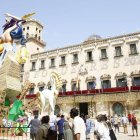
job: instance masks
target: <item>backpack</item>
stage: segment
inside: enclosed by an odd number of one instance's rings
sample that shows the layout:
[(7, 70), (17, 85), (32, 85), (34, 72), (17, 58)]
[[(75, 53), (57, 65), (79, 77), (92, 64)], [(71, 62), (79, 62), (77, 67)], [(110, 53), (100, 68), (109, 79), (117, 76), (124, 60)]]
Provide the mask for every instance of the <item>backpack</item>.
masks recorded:
[(57, 140), (57, 131), (51, 129), (51, 127), (49, 127), (47, 135), (44, 140)]

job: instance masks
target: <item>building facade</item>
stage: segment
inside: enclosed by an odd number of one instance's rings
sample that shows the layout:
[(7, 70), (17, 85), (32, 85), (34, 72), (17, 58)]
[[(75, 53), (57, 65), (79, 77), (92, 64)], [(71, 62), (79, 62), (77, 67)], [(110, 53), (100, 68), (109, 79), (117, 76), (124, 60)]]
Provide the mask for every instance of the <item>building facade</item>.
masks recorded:
[(41, 91), (45, 88), (49, 88), (49, 74), (53, 71), (57, 71), (61, 74), (63, 83), (62, 89), (60, 89), (59, 97), (57, 98), (56, 112), (70, 113), (69, 112), (72, 107), (78, 107), (81, 113), (88, 114), (94, 116), (101, 113), (112, 115), (117, 113), (119, 115), (126, 114), (129, 112), (134, 113), (138, 116), (140, 116), (140, 32), (133, 33), (109, 38), (102, 38), (96, 35), (91, 36), (85, 41), (79, 44), (57, 49), (46, 51), (44, 50), (45, 44), (42, 40), (40, 33), (43, 29), (43, 27), (39, 22), (35, 21), (31, 21), (27, 23), (23, 29), (25, 34), (28, 38), (27, 46), (31, 54), (29, 61), (21, 66), (21, 79), (23, 83), (26, 79), (32, 82), (34, 86), (30, 90), (25, 99), (29, 100), (34, 97), (36, 92)]

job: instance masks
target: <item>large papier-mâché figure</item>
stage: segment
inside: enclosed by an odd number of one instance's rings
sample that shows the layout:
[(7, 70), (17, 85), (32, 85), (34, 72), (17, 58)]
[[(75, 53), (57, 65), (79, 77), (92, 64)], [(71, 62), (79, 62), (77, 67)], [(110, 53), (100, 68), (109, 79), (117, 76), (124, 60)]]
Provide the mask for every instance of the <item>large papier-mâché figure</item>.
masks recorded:
[[(31, 16), (36, 13), (31, 13), (26, 15), (21, 18), (19, 18), (15, 16), (9, 14), (5, 14), (6, 18), (6, 22), (3, 26), (3, 33), (0, 37), (0, 53), (3, 58), (1, 59), (0, 60), (4, 59), (3, 55), (2, 54), (8, 53), (6, 52), (13, 49), (13, 43), (16, 42), (14, 43), (19, 43), (21, 45), (21, 49), (19, 51), (16, 56), (16, 60), (21, 64), (21, 63), (25, 63), (27, 59), (29, 56), (27, 52), (26, 45), (27, 40), (26, 39), (23, 34), (22, 27), (22, 26), (26, 21)], [(3, 47), (5, 43), (9, 43), (9, 45), (8, 49)], [(23, 48), (24, 46), (24, 50)], [(26, 48), (26, 52), (25, 50)]]

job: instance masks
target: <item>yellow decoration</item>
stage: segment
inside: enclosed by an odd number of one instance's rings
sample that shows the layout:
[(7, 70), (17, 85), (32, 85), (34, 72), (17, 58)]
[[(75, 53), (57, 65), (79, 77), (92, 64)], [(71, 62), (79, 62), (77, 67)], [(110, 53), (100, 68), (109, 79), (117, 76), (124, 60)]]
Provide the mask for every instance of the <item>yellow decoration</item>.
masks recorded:
[(25, 19), (23, 20), (28, 19), (31, 17), (31, 16), (35, 14), (35, 12), (27, 14), (23, 16), (22, 15), (22, 19)]
[(4, 49), (3, 44), (0, 44), (0, 52), (1, 54)]
[(29, 57), (29, 53), (26, 47), (21, 47), (21, 49), (17, 52), (16, 56), (16, 60), (17, 60), (19, 64), (23, 64), (24, 63), (27, 61)]

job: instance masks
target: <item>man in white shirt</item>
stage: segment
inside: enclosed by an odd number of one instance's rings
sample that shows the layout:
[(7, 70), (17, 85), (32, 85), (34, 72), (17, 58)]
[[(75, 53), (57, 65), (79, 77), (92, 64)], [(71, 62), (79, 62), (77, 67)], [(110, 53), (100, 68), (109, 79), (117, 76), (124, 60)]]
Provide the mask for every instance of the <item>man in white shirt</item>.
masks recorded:
[(74, 109), (71, 109), (70, 114), (71, 118), (75, 119), (73, 120), (73, 124), (74, 132), (75, 140), (86, 140), (86, 127), (84, 121), (81, 117), (78, 116), (78, 110), (76, 108), (72, 108)]
[(123, 126), (124, 130), (124, 134), (127, 133), (128, 133), (127, 126), (128, 120), (126, 116), (124, 115), (123, 114), (122, 121), (121, 119)]

